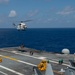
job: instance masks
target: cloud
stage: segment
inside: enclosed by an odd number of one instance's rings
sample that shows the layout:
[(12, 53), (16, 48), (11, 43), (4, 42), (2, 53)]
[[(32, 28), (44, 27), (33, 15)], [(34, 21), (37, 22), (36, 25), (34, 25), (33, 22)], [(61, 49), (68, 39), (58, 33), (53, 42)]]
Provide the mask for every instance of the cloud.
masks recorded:
[(37, 10), (35, 10), (30, 12), (26, 15), (29, 17), (32, 17), (36, 15), (39, 11)]
[(51, 18), (46, 19), (44, 22), (47, 23), (52, 22), (53, 19)]
[(49, 18), (48, 21), (52, 21), (52, 18)]
[(50, 23), (56, 20), (52, 18), (44, 18), (40, 17), (42, 18), (38, 18), (33, 22), (38, 23)]
[(44, 0), (48, 2), (52, 0)]
[(0, 20), (0, 24), (2, 21), (3, 20)]
[(10, 1), (8, 0), (0, 0), (0, 3), (8, 3)]
[(17, 15), (15, 10), (11, 10), (9, 14), (9, 17), (15, 17)]
[(74, 17), (75, 19), (75, 14)]
[(65, 7), (62, 11), (57, 12), (56, 14), (64, 15), (68, 15), (74, 13), (75, 11), (75, 9), (69, 6)]

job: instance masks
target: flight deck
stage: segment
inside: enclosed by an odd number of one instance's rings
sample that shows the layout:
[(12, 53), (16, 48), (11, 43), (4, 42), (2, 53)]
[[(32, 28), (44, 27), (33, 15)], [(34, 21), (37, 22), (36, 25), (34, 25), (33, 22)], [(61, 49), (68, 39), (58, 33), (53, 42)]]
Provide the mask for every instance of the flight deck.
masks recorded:
[[(20, 47), (11, 47), (7, 48), (1, 48), (0, 51), (0, 57), (2, 58), (2, 62), (0, 64), (0, 75), (34, 75), (33, 66), (37, 66), (41, 61), (42, 59), (46, 59), (49, 60), (52, 66), (53, 71), (55, 75), (62, 75), (64, 74), (60, 73), (60, 71), (63, 67), (64, 70), (69, 64), (69, 60), (68, 62), (69, 59), (74, 59), (74, 55), (73, 54), (67, 55), (60, 54), (56, 53), (46, 52), (42, 52), (34, 49), (28, 48), (23, 48), (23, 51), (21, 51)], [(58, 63), (59, 59), (63, 59), (63, 62), (65, 62), (61, 65)], [(30, 51), (33, 51), (33, 55), (30, 55)], [(42, 73), (44, 75), (45, 75), (43, 71)]]

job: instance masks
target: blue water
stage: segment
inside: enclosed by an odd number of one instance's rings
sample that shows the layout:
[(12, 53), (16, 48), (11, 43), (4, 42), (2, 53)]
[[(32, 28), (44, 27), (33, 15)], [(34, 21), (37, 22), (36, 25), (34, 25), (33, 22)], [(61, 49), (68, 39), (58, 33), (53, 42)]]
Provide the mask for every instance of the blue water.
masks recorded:
[(0, 29), (0, 48), (6, 47), (10, 47), (19, 46), (23, 43), (25, 46), (26, 47), (32, 48), (40, 50), (44, 50), (54, 52), (62, 52), (60, 51), (64, 48), (68, 48), (69, 49), (71, 53), (75, 53), (75, 29), (73, 28), (65, 29), (67, 28), (63, 29), (65, 28), (59, 28), (61, 29), (57, 28), (56, 29), (54, 28), (49, 28), (51, 29), (47, 28), (43, 29), (39, 28), (35, 29), (28, 29), (25, 31), (18, 31), (15, 29)]

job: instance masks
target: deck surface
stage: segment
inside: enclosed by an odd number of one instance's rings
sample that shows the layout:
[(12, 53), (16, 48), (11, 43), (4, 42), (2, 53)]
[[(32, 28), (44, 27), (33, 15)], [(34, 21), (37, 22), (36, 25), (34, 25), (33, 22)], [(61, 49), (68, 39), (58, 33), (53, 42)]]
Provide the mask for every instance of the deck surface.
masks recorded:
[[(33, 70), (33, 66), (37, 66), (40, 62), (42, 59), (42, 58), (46, 58), (46, 59), (50, 60), (50, 62), (51, 64), (55, 75), (63, 75), (59, 72), (61, 68), (65, 69), (67, 66), (65, 65), (69, 64), (68, 60), (70, 59), (74, 59), (74, 55), (63, 55), (54, 53), (40, 52), (35, 51), (32, 57), (29, 52), (30, 50), (33, 51), (34, 51), (34, 49), (26, 48), (22, 49), (27, 51), (25, 52), (23, 52), (19, 51), (19, 47), (12, 47), (8, 48), (1, 48), (0, 51), (0, 56), (2, 59), (2, 63), (0, 63), (0, 75), (30, 75), (34, 74)], [(63, 65), (59, 65), (58, 62), (59, 59), (63, 59), (64, 60), (64, 64)], [(43, 74), (44, 75), (44, 72), (42, 72)]]

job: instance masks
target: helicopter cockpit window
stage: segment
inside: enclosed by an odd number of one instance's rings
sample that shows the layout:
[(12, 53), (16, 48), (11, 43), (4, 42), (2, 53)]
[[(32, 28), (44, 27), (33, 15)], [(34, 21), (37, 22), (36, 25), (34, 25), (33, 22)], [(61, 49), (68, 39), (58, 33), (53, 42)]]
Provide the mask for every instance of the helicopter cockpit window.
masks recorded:
[(20, 23), (19, 25), (21, 25)]

